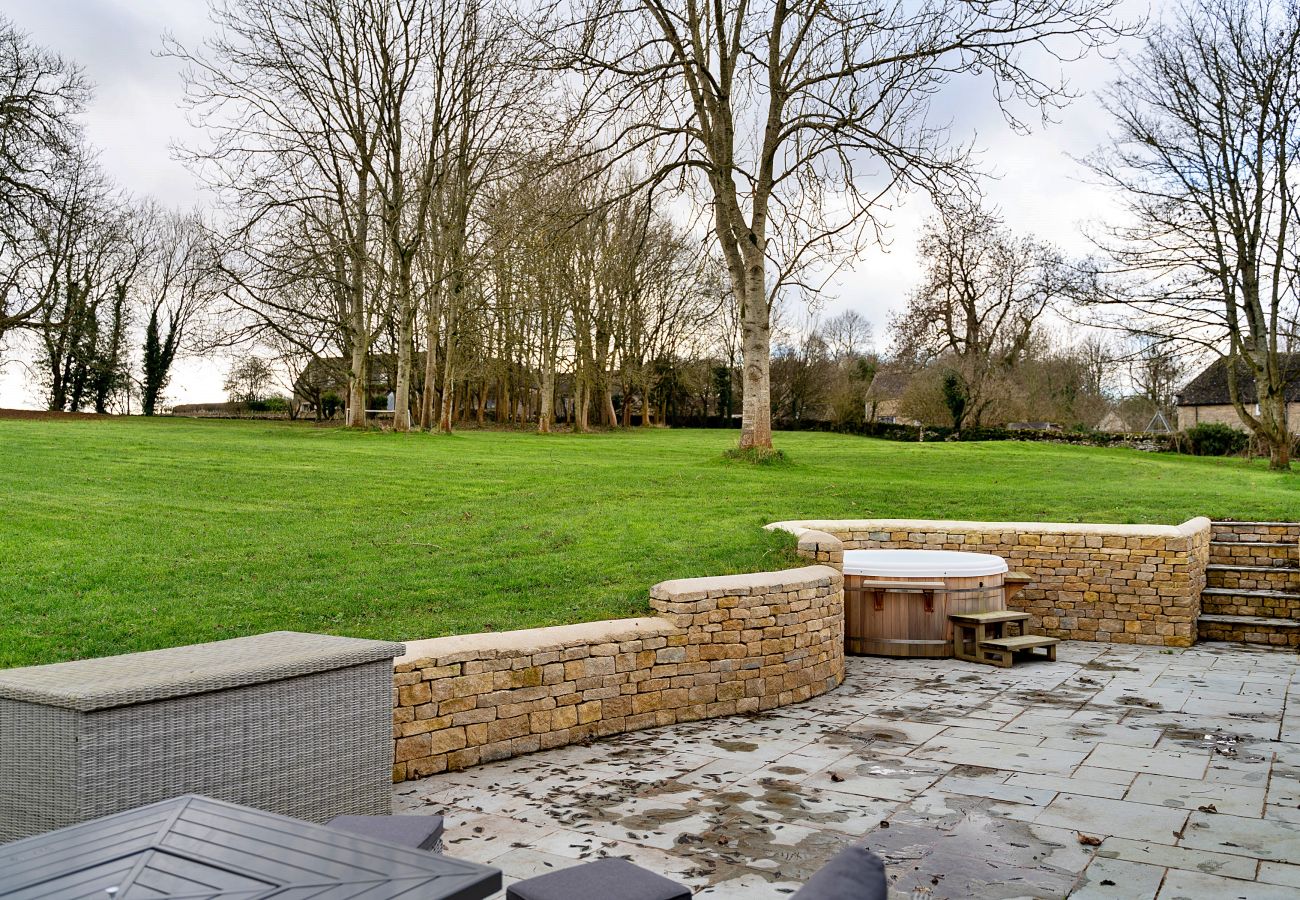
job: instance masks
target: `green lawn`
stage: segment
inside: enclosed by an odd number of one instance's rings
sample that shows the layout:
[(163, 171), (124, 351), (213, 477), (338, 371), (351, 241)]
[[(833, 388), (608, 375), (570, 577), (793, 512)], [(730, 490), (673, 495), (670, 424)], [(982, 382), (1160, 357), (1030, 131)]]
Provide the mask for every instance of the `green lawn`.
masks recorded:
[(1300, 508), (1300, 477), (1271, 475), (1260, 464), (1025, 443), (911, 444), (807, 433), (778, 435), (791, 465), (758, 467), (721, 459), (735, 432), (662, 430), (583, 436), (472, 432), (451, 437), (348, 432), (302, 425), (179, 420), (81, 421), (0, 421), (0, 667), (111, 654), (287, 628), (400, 640), (644, 614), (647, 587), (666, 578), (762, 569), (791, 564), (789, 542), (760, 531), (766, 521), (806, 517), (902, 517), (1176, 523), (1196, 514), (1266, 518), (1293, 517)]

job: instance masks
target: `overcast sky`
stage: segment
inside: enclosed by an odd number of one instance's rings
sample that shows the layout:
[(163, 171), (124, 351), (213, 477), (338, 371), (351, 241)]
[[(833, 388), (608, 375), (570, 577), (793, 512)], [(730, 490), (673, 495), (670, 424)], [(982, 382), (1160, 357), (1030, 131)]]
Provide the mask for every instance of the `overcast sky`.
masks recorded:
[[(158, 57), (163, 32), (169, 32), (189, 47), (199, 44), (208, 32), (207, 0), (7, 0), (2, 11), (39, 43), (81, 64), (97, 89), (84, 119), (89, 139), (100, 150), (103, 168), (127, 190), (173, 206), (188, 207), (205, 202), (203, 192), (187, 169), (172, 157), (173, 144), (195, 142), (195, 134), (179, 104), (183, 89), (177, 61)], [(1079, 226), (1114, 217), (1114, 199), (1088, 181), (1087, 172), (1073, 160), (1103, 144), (1109, 124), (1093, 95), (1113, 77), (1112, 61), (1095, 57), (1065, 69), (1073, 88), (1083, 95), (1059, 115), (1060, 122), (1027, 135), (1013, 133), (1002, 120), (986, 83), (956, 83), (936, 102), (936, 119), (951, 119), (956, 137), (975, 137), (984, 166), (1001, 176), (986, 185), (986, 194), (1013, 229), (1053, 241), (1069, 254), (1089, 252)], [(877, 347), (885, 348), (888, 315), (899, 308), (917, 278), (915, 244), (920, 226), (929, 211), (928, 202), (916, 196), (887, 213), (889, 248), (871, 252), (837, 280), (824, 307), (825, 316), (846, 308), (856, 309), (875, 325)], [(228, 360), (187, 360), (178, 363), (168, 399), (177, 403), (224, 399), (220, 386)], [(18, 365), (0, 371), (0, 406), (40, 406), (38, 392)], [(1146, 2), (1130, 0), (1134, 17), (1146, 15)]]

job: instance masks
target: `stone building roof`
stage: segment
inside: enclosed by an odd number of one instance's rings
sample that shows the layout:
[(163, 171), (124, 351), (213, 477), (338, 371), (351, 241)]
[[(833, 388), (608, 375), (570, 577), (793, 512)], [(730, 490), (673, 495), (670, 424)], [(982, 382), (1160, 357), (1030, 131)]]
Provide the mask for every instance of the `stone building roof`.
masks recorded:
[[(1210, 406), (1231, 404), (1228, 386), (1228, 369), (1226, 360), (1221, 358), (1212, 363), (1188, 383), (1178, 395), (1177, 401), (1179, 406)], [(1283, 372), (1287, 376), (1286, 397), (1289, 402), (1300, 402), (1300, 353), (1279, 354)], [(1236, 361), (1237, 382), (1242, 402), (1249, 405), (1257, 401), (1254, 379), (1242, 362)]]
[(913, 378), (911, 373), (899, 370), (884, 370), (876, 373), (869, 387), (866, 395), (869, 399), (878, 401), (885, 400), (895, 400), (901, 398)]

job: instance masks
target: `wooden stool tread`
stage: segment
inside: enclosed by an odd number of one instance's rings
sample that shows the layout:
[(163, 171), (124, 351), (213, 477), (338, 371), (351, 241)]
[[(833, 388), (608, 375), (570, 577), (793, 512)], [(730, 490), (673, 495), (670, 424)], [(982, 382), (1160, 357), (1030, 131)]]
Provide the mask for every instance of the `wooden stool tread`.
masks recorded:
[(949, 618), (955, 622), (982, 624), (989, 624), (1009, 622), (1021, 622), (1029, 619), (1031, 614), (1012, 610), (998, 610), (996, 611), (987, 611), (958, 613), (950, 614)]

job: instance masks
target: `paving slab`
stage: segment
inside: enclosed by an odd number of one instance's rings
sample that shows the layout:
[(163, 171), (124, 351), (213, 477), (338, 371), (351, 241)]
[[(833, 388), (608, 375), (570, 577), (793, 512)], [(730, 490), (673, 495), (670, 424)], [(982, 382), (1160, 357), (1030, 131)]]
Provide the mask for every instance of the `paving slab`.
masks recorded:
[(1149, 840), (1156, 843), (1174, 844), (1187, 821), (1188, 811), (1121, 800), (1112, 800), (1073, 794), (1060, 794), (1033, 819), (1038, 823), (1073, 829), (1096, 837), (1115, 836)]
[(1159, 866), (1112, 858), (1098, 858), (1090, 865), (1069, 895), (1074, 900), (1154, 900), (1165, 877), (1165, 869)]
[(1102, 844), (1097, 852), (1098, 857), (1119, 859), (1167, 868), (1175, 868), (1229, 877), (1249, 879), (1253, 877), (1257, 866), (1256, 860), (1238, 856), (1123, 838), (1109, 837)]
[(1105, 743), (1099, 743), (1086, 758), (1086, 765), (1093, 768), (1108, 768), (1125, 772), (1153, 774), (1200, 779), (1205, 773), (1210, 761), (1210, 751), (1162, 750), (1158, 748), (1143, 748)]
[(1213, 643), (1180, 650), (1063, 642), (1055, 665), (1024, 665), (1005, 670), (956, 661), (849, 658), (844, 684), (824, 696), (767, 713), (696, 722), (624, 735), (395, 785), (394, 812), (437, 812), (446, 816), (447, 854), (502, 866), (507, 882), (604, 856), (619, 856), (674, 878), (712, 900), (783, 900), (842, 847), (857, 841), (885, 857), (893, 898), (1125, 897), (1300, 898), (1300, 667), (1296, 655)]
[(1268, 883), (1289, 886), (1300, 890), (1300, 865), (1293, 865), (1282, 863), (1265, 862), (1260, 864), (1258, 874), (1258, 880)]
[(1300, 824), (1225, 815), (1193, 812), (1180, 842), (1183, 846), (1253, 857), (1261, 860), (1290, 862), (1300, 858)]
[(1167, 776), (1143, 774), (1137, 776), (1124, 799), (1141, 803), (1193, 810), (1206, 810), (1230, 815), (1260, 817), (1263, 811), (1265, 792), (1263, 788), (1210, 782), (1199, 779), (1176, 778)]
[(1158, 896), (1158, 900), (1244, 900), (1296, 900), (1297, 894), (1294, 888), (1264, 883), (1233, 879), (1181, 870), (1169, 870)]

